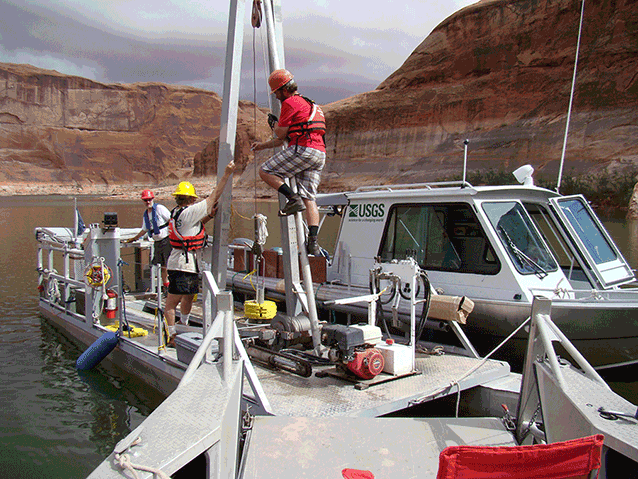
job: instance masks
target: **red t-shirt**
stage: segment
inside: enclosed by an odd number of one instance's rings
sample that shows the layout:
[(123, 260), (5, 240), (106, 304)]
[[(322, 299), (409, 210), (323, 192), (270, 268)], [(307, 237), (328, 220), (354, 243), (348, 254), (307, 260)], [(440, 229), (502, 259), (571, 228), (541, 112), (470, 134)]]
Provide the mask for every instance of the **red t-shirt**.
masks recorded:
[[(293, 95), (282, 102), (280, 118), (278, 122), (279, 126), (284, 127), (289, 127), (294, 124), (307, 122), (312, 111), (312, 106), (299, 95)], [(296, 135), (292, 135), (290, 144), (313, 148), (325, 152), (325, 148), (323, 138), (323, 134), (318, 131), (311, 131), (309, 137), (304, 134), (298, 137), (298, 142)], [(323, 113), (317, 112), (315, 120), (323, 119)]]

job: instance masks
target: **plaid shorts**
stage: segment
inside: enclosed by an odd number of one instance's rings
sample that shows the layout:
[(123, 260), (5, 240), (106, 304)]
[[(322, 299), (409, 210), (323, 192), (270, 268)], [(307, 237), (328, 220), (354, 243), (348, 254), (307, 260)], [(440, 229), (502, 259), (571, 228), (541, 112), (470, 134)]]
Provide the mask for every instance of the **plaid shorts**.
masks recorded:
[(316, 149), (299, 146), (289, 146), (289, 147), (277, 153), (262, 164), (261, 168), (264, 172), (284, 178), (295, 177), (297, 184), (299, 195), (303, 198), (314, 200), (316, 196), (321, 177), (321, 173), (325, 163), (326, 153)]

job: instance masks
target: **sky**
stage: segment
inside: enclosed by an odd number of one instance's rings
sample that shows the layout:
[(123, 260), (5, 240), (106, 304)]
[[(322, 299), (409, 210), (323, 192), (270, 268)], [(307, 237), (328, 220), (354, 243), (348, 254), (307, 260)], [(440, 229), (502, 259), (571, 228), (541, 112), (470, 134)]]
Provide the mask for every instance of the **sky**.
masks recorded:
[[(105, 83), (127, 83), (152, 81), (197, 87), (222, 93), (225, 48), (230, 2), (192, 0), (0, 0), (0, 62), (28, 64)], [(281, 0), (286, 68), (292, 71), (302, 93), (323, 104), (372, 90), (399, 67), (436, 26), (453, 13), (478, 0), (410, 0), (390, 2), (373, 2), (361, 0)], [(240, 98), (267, 104), (265, 56), (265, 27), (254, 32), (250, 24), (251, 0), (245, 0), (246, 15)]]

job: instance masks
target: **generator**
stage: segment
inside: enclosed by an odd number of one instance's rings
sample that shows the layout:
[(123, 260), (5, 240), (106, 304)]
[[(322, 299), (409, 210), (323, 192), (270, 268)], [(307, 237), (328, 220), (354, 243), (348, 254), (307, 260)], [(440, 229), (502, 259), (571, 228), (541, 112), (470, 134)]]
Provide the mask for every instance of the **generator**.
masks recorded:
[(360, 324), (348, 326), (337, 324), (323, 326), (321, 332), (321, 342), (328, 350), (328, 359), (339, 368), (347, 371), (362, 379), (372, 379), (384, 370), (384, 356), (374, 347), (382, 341), (382, 333), (379, 327), (366, 324)]

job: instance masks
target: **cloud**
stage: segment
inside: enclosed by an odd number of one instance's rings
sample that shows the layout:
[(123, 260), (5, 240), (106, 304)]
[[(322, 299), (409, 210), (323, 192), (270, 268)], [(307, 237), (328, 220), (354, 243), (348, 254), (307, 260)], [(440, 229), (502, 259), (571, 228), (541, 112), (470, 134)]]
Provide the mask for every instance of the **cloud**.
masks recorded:
[[(227, 2), (214, 2), (170, 0), (116, 0), (87, 2), (83, 0), (5, 0), (0, 6), (0, 30), (2, 37), (0, 61), (31, 64), (66, 74), (83, 76), (97, 81), (125, 83), (153, 81), (206, 88), (221, 94), (223, 80), (228, 8)], [(333, 0), (316, 0), (311, 2), (283, 2), (286, 66), (292, 70), (301, 85), (317, 95), (316, 101), (326, 103), (374, 88), (397, 69), (435, 26), (437, 19), (473, 1), (408, 0), (391, 8), (380, 8), (362, 0), (337, 1)], [(264, 96), (260, 103), (267, 100), (262, 44), (265, 37), (264, 28), (256, 32), (257, 52), (252, 51), (252, 30), (249, 25), (250, 2), (246, 2), (246, 25), (240, 96), (251, 100), (255, 75)], [(253, 73), (253, 55), (258, 66)]]

